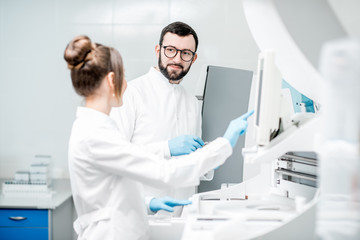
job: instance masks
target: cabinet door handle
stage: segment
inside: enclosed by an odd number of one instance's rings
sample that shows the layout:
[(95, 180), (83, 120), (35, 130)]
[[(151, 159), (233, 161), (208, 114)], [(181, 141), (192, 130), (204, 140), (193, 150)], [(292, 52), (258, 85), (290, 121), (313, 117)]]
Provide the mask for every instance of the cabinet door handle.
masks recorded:
[(15, 221), (20, 221), (28, 219), (26, 217), (18, 216), (12, 216), (14, 217), (9, 217), (9, 219)]

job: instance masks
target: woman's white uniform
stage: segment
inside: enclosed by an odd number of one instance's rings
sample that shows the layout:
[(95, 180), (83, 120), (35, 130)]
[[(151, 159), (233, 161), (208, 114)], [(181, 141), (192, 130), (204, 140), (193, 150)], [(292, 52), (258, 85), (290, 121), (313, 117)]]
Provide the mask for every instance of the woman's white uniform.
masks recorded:
[(87, 108), (79, 107), (77, 111), (77, 117), (73, 125), (69, 146), (69, 166), (72, 191), (78, 218), (74, 223), (74, 227), (79, 239), (124, 239), (128, 240), (135, 239), (148, 239), (148, 230), (142, 183), (148, 184), (158, 188), (175, 187), (187, 187), (199, 184), (199, 176), (220, 165), (232, 154), (232, 147), (225, 138), (218, 138), (203, 148), (189, 155), (168, 161), (157, 155), (147, 152), (135, 145), (123, 140), (114, 121), (106, 114)]

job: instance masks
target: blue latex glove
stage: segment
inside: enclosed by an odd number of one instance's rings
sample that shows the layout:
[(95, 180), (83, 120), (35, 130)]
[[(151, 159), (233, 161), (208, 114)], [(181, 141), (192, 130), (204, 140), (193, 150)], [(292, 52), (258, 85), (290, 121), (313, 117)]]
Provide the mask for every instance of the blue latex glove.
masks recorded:
[(188, 154), (203, 146), (204, 144), (203, 140), (196, 136), (188, 135), (183, 135), (174, 138), (168, 141), (169, 148), (170, 150), (171, 156), (175, 156), (184, 155)]
[(240, 135), (242, 135), (246, 132), (248, 124), (247, 120), (254, 112), (254, 110), (252, 110), (235, 119), (231, 121), (224, 135), (224, 138), (228, 139), (232, 147), (234, 147), (236, 144)]
[(149, 207), (152, 212), (156, 212), (160, 210), (164, 210), (169, 212), (173, 212), (174, 211), (173, 207), (178, 206), (182, 206), (187, 205), (192, 203), (191, 201), (187, 200), (177, 200), (170, 197), (164, 197), (160, 198), (153, 198), (150, 202)]

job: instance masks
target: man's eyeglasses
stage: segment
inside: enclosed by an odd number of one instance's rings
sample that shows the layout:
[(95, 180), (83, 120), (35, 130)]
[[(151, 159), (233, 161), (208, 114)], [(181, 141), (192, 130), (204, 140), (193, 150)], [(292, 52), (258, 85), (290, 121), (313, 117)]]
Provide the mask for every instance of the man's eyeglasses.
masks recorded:
[(183, 61), (188, 62), (192, 60), (195, 54), (195, 52), (193, 52), (190, 50), (184, 49), (186, 50), (180, 50), (172, 46), (162, 46), (164, 49), (164, 53), (166, 57), (170, 58), (174, 58), (177, 54), (179, 52), (180, 52), (180, 56)]

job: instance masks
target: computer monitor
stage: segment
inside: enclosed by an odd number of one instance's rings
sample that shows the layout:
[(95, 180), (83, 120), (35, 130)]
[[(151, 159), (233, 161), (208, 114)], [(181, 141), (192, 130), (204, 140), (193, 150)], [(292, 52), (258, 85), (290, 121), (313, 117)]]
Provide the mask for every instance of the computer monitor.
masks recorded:
[[(205, 68), (206, 72), (205, 76), (203, 97), (202, 118), (202, 139), (209, 142), (224, 134), (228, 126), (230, 121), (240, 116), (249, 110), (249, 99), (253, 76), (253, 72), (248, 70), (209, 65)], [(225, 163), (217, 169), (213, 181), (201, 181), (198, 192), (202, 192), (219, 189), (222, 183), (240, 183), (243, 179), (243, 164), (242, 149), (245, 145), (245, 137), (243, 134), (239, 139), (233, 150), (233, 154), (229, 157)]]
[(259, 54), (258, 61), (257, 72), (255, 80), (256, 86), (255, 111), (255, 139), (258, 146), (266, 146), (275, 137), (279, 130), (280, 122), (280, 107), (281, 91), (282, 77), (278, 69), (275, 64), (275, 53), (270, 50), (265, 50)]

